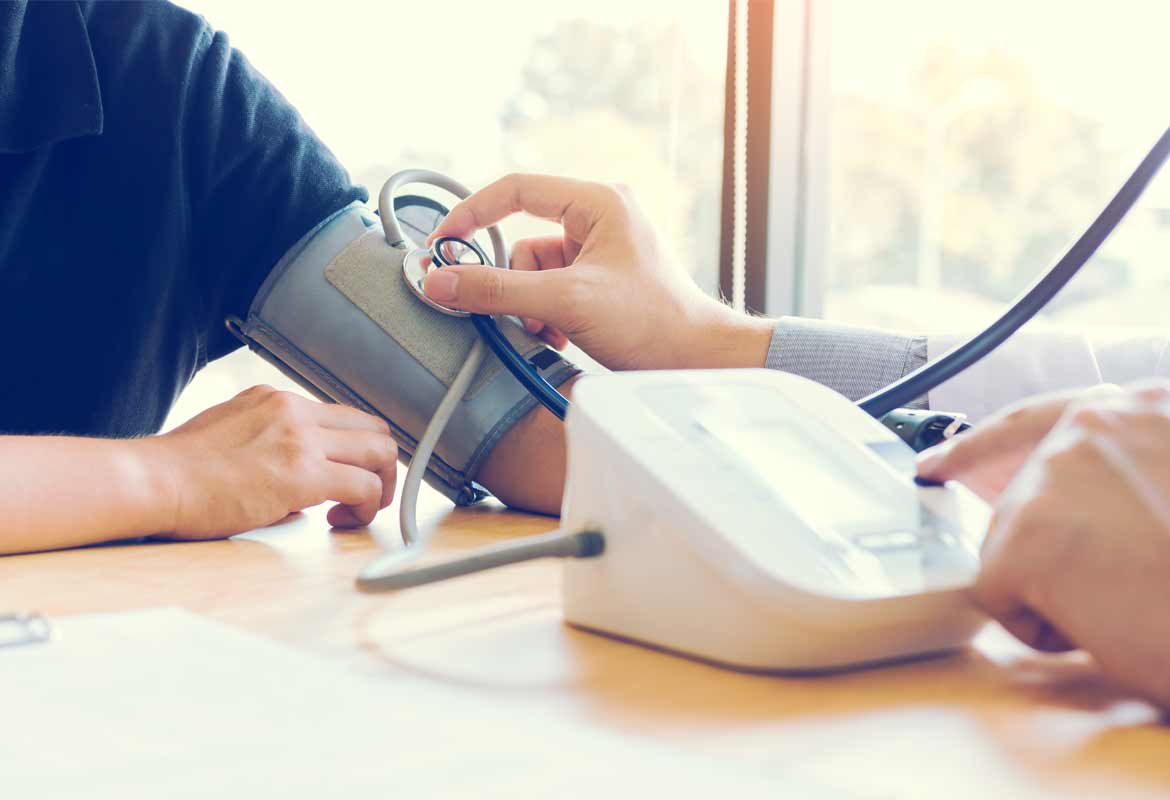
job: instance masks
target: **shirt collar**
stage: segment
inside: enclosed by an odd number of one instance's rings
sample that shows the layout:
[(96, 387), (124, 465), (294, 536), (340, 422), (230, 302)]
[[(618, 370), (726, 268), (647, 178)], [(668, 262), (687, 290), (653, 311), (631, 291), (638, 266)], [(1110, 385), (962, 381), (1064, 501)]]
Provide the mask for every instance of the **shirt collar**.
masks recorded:
[(77, 2), (32, 2), (17, 0), (13, 2), (0, 2), (0, 152), (27, 152), (58, 141), (102, 132), (103, 120), (100, 86), (84, 17)]

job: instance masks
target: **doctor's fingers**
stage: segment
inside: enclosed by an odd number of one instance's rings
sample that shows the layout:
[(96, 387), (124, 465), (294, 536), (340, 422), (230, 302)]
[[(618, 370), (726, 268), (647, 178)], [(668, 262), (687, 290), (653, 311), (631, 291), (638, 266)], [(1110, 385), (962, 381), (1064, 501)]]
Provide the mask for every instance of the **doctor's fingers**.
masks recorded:
[(1076, 645), (1069, 640), (1063, 633), (1034, 610), (1009, 598), (985, 596), (976, 597), (976, 602), (1003, 627), (1017, 639), (1035, 649), (1045, 652), (1064, 652), (1076, 649)]
[(516, 270), (535, 271), (557, 269), (571, 265), (582, 251), (579, 243), (559, 235), (546, 236), (521, 239), (513, 245), (511, 257), (511, 267)]
[[(517, 241), (512, 249), (511, 260), (511, 269), (521, 271), (537, 271), (563, 268), (572, 264), (580, 253), (580, 245), (562, 236), (561, 235), (528, 238)], [(539, 335), (547, 342), (558, 349), (564, 346), (566, 339), (563, 333), (540, 320), (526, 316), (522, 321), (526, 330), (533, 335)]]
[(993, 462), (1002, 462), (1007, 454), (1031, 450), (1052, 425), (1046, 427), (1021, 425), (1018, 420), (1010, 422), (1005, 419), (991, 421), (958, 436), (943, 444), (924, 452), (918, 459), (918, 474), (926, 480), (942, 482), (953, 479), (961, 479), (970, 472)]
[(531, 174), (511, 174), (492, 183), (457, 204), (428, 238), (428, 244), (439, 236), (454, 236), (464, 238), (513, 214), (522, 212), (561, 223), (567, 235), (578, 242), (584, 242), (595, 225), (608, 211), (624, 205), (624, 195), (619, 189), (608, 185), (555, 176)]
[(543, 271), (521, 270), (504, 270), (491, 267), (469, 266), (452, 266), (430, 272), (424, 282), (424, 289), (428, 297), (442, 304), (474, 313), (491, 314), (507, 314), (533, 318), (558, 328), (565, 329), (565, 324), (578, 281), (570, 269)]
[(1040, 395), (1012, 405), (965, 433), (923, 454), (918, 463), (919, 474), (928, 480), (943, 481), (956, 478), (987, 463), (1004, 458), (1009, 453), (1022, 451), (1029, 452), (1044, 438), (1069, 410), (1070, 405), (1120, 396), (1120, 388), (1112, 384), (1103, 384), (1092, 388)]
[(1038, 536), (1036, 531), (1028, 531), (1029, 526), (1037, 524), (1041, 516), (1031, 508), (1000, 511), (993, 520), (983, 549), (981, 569), (971, 593), (972, 599), (1016, 638), (1037, 650), (1057, 652), (1075, 649), (1076, 645), (1048, 619), (1028, 594), (1038, 583), (1033, 554)]

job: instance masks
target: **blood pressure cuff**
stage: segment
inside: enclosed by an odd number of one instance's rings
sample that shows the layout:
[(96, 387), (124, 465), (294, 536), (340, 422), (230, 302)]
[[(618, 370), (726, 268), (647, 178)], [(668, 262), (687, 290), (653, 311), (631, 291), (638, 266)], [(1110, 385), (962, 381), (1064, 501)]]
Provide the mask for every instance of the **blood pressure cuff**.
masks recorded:
[[(405, 284), (401, 264), (407, 251), (387, 245), (380, 224), (364, 205), (354, 204), (334, 214), (301, 239), (277, 264), (256, 295), (246, 319), (229, 318), (228, 328), (251, 348), (321, 400), (346, 404), (382, 417), (389, 423), (404, 459), (408, 458), (478, 335), (469, 320), (445, 315), (424, 305)], [(488, 494), (474, 479), (489, 453), (509, 428), (536, 406), (536, 401), (490, 352), (445, 430), (427, 470), (426, 481), (460, 505), (476, 502)], [(500, 327), (517, 350), (555, 387), (580, 371), (510, 319), (500, 319)]]

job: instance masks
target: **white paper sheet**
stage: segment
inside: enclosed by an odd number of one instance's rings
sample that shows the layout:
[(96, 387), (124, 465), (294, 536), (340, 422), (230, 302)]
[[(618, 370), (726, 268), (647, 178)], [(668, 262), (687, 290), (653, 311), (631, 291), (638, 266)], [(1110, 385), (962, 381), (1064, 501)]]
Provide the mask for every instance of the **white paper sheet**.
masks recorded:
[(639, 796), (706, 797), (729, 792), (736, 797), (841, 797), (800, 781), (781, 780), (629, 737), (566, 723), (533, 722), (468, 707), (447, 697), (412, 696), (409, 704), (378, 682), (326, 661), (176, 609), (164, 609), (105, 616), (75, 617), (57, 622), (52, 643), (0, 650), (0, 798), (265, 798), (400, 797), (635, 797)]

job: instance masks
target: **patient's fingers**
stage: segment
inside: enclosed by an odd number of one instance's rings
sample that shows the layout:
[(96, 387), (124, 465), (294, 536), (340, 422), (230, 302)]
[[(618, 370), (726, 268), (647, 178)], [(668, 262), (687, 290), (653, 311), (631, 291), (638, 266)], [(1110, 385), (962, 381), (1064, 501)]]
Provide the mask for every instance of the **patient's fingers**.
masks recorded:
[(384, 419), (341, 404), (309, 402), (314, 409), (314, 418), (322, 427), (344, 430), (361, 430), (382, 433), (389, 436), (390, 432), (389, 425)]
[(348, 507), (358, 524), (365, 525), (371, 523), (379, 509), (383, 492), (382, 481), (377, 474), (355, 466), (330, 461), (325, 463), (324, 476), (325, 483), (323, 487), (326, 497)]
[[(335, 429), (322, 429), (321, 434), (321, 445), (327, 459), (334, 463), (350, 465), (375, 474), (380, 481), (381, 493), (374, 512), (389, 505), (393, 499), (396, 484), (397, 446), (391, 437), (382, 433), (363, 430)], [(330, 510), (328, 517), (329, 522), (336, 527), (350, 527), (366, 524), (373, 518), (366, 519), (360, 509), (342, 505)]]

